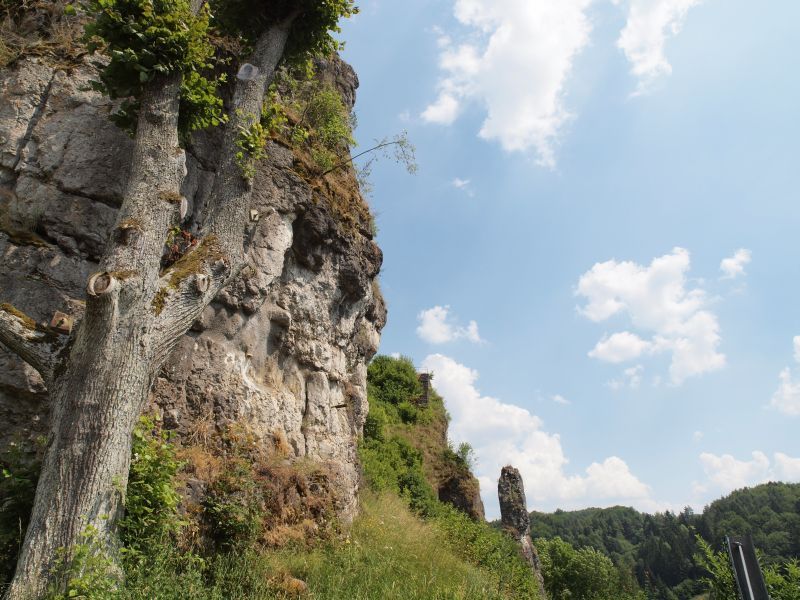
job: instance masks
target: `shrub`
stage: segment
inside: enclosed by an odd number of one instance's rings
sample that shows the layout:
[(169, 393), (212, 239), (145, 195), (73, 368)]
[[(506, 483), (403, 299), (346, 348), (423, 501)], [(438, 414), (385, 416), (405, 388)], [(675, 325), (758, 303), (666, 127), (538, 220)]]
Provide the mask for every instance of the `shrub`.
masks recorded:
[[(709, 594), (710, 600), (724, 600), (737, 597), (736, 585), (728, 556), (725, 551), (716, 552), (699, 534), (697, 540), (699, 551), (695, 558), (696, 562), (705, 569), (707, 575), (702, 580)], [(794, 559), (782, 564), (765, 566), (763, 572), (769, 595), (774, 600), (798, 600), (800, 596), (800, 563)]]
[(578, 598), (585, 600), (610, 600), (643, 599), (644, 595), (623, 578), (620, 572), (609, 558), (596, 550), (588, 547), (577, 549), (559, 537), (548, 540), (540, 538), (534, 542), (539, 553), (546, 590), (551, 600), (567, 600)]
[(253, 543), (262, 531), (265, 509), (251, 466), (243, 457), (236, 457), (227, 462), (224, 472), (209, 488), (208, 493), (203, 503), (204, 517), (209, 525), (212, 536), (219, 547), (228, 549)]
[(377, 356), (370, 364), (368, 368), (368, 390), (370, 401), (375, 400), (386, 403), (396, 405), (403, 402), (417, 399), (422, 393), (422, 386), (418, 379), (416, 370), (410, 359), (403, 357), (397, 359), (387, 356)]
[[(447, 546), (460, 557), (480, 567), (490, 574), (499, 590), (514, 598), (526, 598), (535, 599), (539, 597), (536, 583), (530, 567), (521, 557), (517, 543), (509, 536), (493, 528), (485, 522), (476, 522), (460, 511), (447, 504), (437, 502), (431, 521), (444, 532)], [(575, 598), (584, 598), (579, 595)]]
[(416, 511), (424, 512), (436, 498), (430, 485), (425, 479), (422, 467), (422, 454), (405, 440), (395, 435), (384, 441), (372, 439), (364, 441), (360, 447), (360, 454), (366, 478), (373, 490), (377, 492), (391, 491), (405, 497)]
[(68, 551), (60, 547), (54, 566), (56, 574), (54, 581), (49, 588), (46, 596), (46, 600), (110, 600), (117, 597), (119, 584), (117, 575), (118, 569), (114, 559), (106, 553), (106, 545), (100, 540), (98, 530), (89, 524), (81, 533), (77, 544)]
[(176, 458), (174, 446), (170, 442), (168, 433), (162, 430), (152, 417), (143, 416), (134, 430), (132, 438), (132, 455), (125, 500), (125, 515), (120, 522), (120, 535), (127, 552), (136, 554), (145, 551), (156, 542), (178, 531), (184, 523), (178, 516), (178, 507), (180, 500), (175, 478), (181, 464)]
[(377, 404), (370, 407), (363, 429), (363, 435), (365, 440), (374, 440), (382, 442), (385, 441), (385, 428), (388, 421), (385, 409), (380, 405)]
[(0, 582), (4, 583), (9, 582), (15, 570), (18, 554), (22, 544), (30, 517), (40, 468), (40, 461), (30, 456), (35, 452), (26, 444), (11, 442), (0, 458)]

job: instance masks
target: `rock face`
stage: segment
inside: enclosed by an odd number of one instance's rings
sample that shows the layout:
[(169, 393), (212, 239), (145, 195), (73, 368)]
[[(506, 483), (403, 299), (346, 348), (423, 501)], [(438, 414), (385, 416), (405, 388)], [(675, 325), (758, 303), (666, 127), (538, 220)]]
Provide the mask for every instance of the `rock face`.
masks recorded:
[(501, 524), (519, 540), (530, 533), (530, 518), (527, 509), (524, 487), (521, 475), (515, 467), (506, 466), (501, 469), (501, 474), (498, 484), (498, 495), (501, 512)]
[(511, 466), (506, 466), (501, 469), (501, 474), (498, 484), (498, 494), (501, 513), (501, 524), (520, 544), (520, 549), (523, 556), (530, 565), (538, 581), (541, 597), (546, 599), (546, 596), (539, 558), (530, 536), (530, 518), (527, 508), (523, 482), (521, 475), (517, 469)]
[(443, 502), (449, 503), (476, 521), (481, 522), (485, 520), (484, 506), (480, 496), (480, 488), (477, 480), (467, 468), (461, 472), (453, 474), (439, 482), (438, 491), (438, 499)]
[[(387, 311), (375, 282), (383, 257), (361, 216), (348, 224), (341, 222), (342, 200), (308, 181), (291, 150), (277, 143), (268, 144), (268, 157), (258, 165), (251, 208), (259, 217), (248, 247), (248, 267), (204, 312), (166, 362), (151, 394), (151, 407), (163, 413), (165, 423), (187, 440), (232, 423), (245, 423), (263, 442), (287, 441), (293, 457), (325, 462), (334, 470), (341, 516), (353, 516), (360, 477), (355, 445), (367, 413), (366, 364), (376, 351)], [(0, 303), (11, 303), (40, 321), (49, 322), (56, 310), (80, 320), (86, 280), (95, 269), (117, 211), (126, 177), (131, 141), (107, 119), (113, 103), (88, 89), (95, 72), (88, 61), (66, 70), (52, 67), (37, 58), (24, 58), (0, 76)], [(48, 396), (37, 373), (0, 346), (0, 449), (14, 440), (47, 432)], [(214, 133), (196, 138), (187, 150), (187, 175), (182, 189), (191, 209), (183, 228), (195, 232), (214, 178), (215, 142)], [(336, 58), (326, 63), (324, 76), (333, 82), (351, 108), (358, 80), (350, 67)], [(350, 180), (348, 202), (364, 205), (351, 174), (338, 176)]]

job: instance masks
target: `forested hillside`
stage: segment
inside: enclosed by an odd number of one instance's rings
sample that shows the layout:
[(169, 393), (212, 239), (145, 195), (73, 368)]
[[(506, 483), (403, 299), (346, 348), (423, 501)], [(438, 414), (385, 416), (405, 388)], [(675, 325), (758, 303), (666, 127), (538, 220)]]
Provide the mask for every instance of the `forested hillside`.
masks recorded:
[(700, 580), (708, 573), (695, 558), (701, 550), (696, 539), (698, 534), (715, 549), (720, 550), (725, 535), (752, 534), (756, 546), (762, 554), (762, 565), (782, 565), (800, 556), (800, 484), (770, 483), (738, 490), (706, 507), (702, 514), (694, 514), (689, 507), (679, 514), (667, 513), (650, 515), (623, 506), (604, 509), (591, 508), (577, 511), (557, 511), (551, 514), (535, 512), (531, 513), (531, 526), (534, 537), (552, 538), (557, 536), (577, 547), (591, 547), (611, 558), (615, 564), (634, 573), (638, 582), (656, 598), (690, 598), (707, 588)]

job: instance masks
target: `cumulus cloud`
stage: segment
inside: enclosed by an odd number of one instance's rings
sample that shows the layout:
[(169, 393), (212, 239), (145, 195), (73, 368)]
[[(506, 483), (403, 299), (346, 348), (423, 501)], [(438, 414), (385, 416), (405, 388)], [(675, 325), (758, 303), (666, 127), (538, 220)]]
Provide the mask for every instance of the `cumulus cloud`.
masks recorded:
[(639, 388), (641, 384), (644, 368), (641, 364), (625, 369), (620, 378), (609, 381), (608, 386), (613, 390), (618, 390), (628, 388), (635, 390)]
[(559, 394), (554, 394), (556, 395), (551, 396), (551, 400), (556, 403), (558, 404), (565, 405), (570, 405), (571, 403), (568, 399), (563, 396)]
[(723, 259), (720, 264), (720, 270), (723, 272), (722, 279), (734, 279), (745, 274), (745, 266), (751, 262), (752, 255), (750, 250), (746, 249), (740, 249), (735, 252), (733, 256)]
[(601, 340), (589, 354), (594, 358), (617, 363), (638, 358), (644, 354), (671, 353), (671, 362), (669, 370), (672, 382), (678, 386), (687, 378), (722, 368), (725, 364), (725, 356), (717, 351), (721, 339), (717, 317), (708, 309), (706, 293), (701, 288), (687, 289), (687, 275), (690, 265), (690, 256), (687, 250), (675, 247), (669, 254), (653, 259), (649, 266), (643, 266), (630, 261), (611, 260), (596, 264), (579, 278), (576, 295), (586, 299), (586, 304), (577, 310), (589, 320), (600, 323), (618, 315), (627, 316), (632, 326), (653, 337), (644, 340), (639, 334), (627, 331), (616, 333)]
[(775, 464), (775, 469), (782, 480), (791, 482), (800, 481), (800, 458), (794, 458), (782, 453), (778, 452), (774, 454)]
[(633, 474), (621, 458), (612, 456), (591, 464), (580, 473), (567, 473), (568, 461), (564, 453), (559, 435), (545, 431), (541, 419), (523, 408), (480, 393), (476, 386), (477, 372), (442, 354), (431, 354), (423, 361), (422, 368), (433, 373), (433, 385), (446, 400), (448, 410), (452, 417), (449, 430), (452, 441), (456, 443), (467, 441), (474, 447), (477, 458), (476, 474), (481, 482), (482, 496), (490, 519), (499, 515), (496, 494), (497, 479), (503, 465), (511, 464), (519, 469), (523, 476), (530, 508), (553, 509), (557, 507), (570, 508), (581, 506), (607, 506), (619, 503), (630, 504), (645, 510), (653, 510), (657, 505), (650, 496), (650, 489)]
[(770, 402), (770, 406), (782, 413), (792, 416), (796, 416), (800, 415), (800, 381), (796, 381), (793, 376), (791, 369), (787, 367), (782, 370), (779, 375), (779, 384), (778, 388), (774, 393)]
[(570, 116), (564, 105), (564, 88), (575, 58), (588, 43), (591, 28), (586, 11), (592, 0), (560, 0), (556, 2), (532, 2), (525, 0), (454, 0), (454, 14), (459, 23), (468, 29), (469, 35), (463, 43), (457, 43), (449, 36), (439, 31), (439, 65), (442, 75), (438, 83), (438, 96), (422, 113), (423, 120), (444, 125), (453, 124), (467, 103), (472, 102), (484, 106), (486, 113), (479, 135), (486, 140), (497, 140), (506, 151), (534, 151), (540, 164), (551, 168), (555, 165), (554, 148), (563, 127)]
[(462, 339), (475, 343), (479, 343), (483, 341), (480, 337), (476, 321), (471, 320), (466, 327), (460, 326), (450, 315), (450, 306), (437, 306), (421, 311), (418, 315), (419, 325), (416, 330), (418, 336), (423, 340), (432, 344), (441, 344)]
[[(778, 452), (773, 455), (773, 462), (762, 451), (753, 451), (751, 460), (739, 460), (729, 454), (717, 455), (710, 453), (702, 453), (699, 458), (705, 473), (710, 483), (722, 493), (727, 493), (735, 489), (756, 485), (770, 481), (782, 481), (793, 482), (800, 481), (800, 458), (792, 458), (785, 454)], [(706, 485), (699, 488), (706, 490)]]
[(626, 332), (616, 333), (609, 337), (605, 337), (599, 341), (593, 350), (588, 353), (589, 356), (604, 361), (614, 363), (619, 363), (628, 361), (637, 358), (643, 354), (652, 351), (654, 346), (652, 342), (645, 341), (635, 334), (625, 331)]
[[(792, 416), (796, 416), (800, 415), (800, 381), (796, 381), (790, 367), (786, 367), (779, 373), (779, 384), (770, 401), (770, 406), (782, 413)], [(794, 358), (795, 362), (800, 363), (800, 336), (794, 336), (793, 339)]]
[(701, 0), (612, 0), (616, 4), (623, 4), (627, 6), (627, 18), (626, 23), (617, 40), (617, 45), (624, 53), (631, 65), (631, 73), (638, 78), (637, 94), (645, 93), (659, 77), (670, 75), (672, 68), (665, 55), (665, 47), (667, 39), (678, 34), (684, 24), (687, 14), (692, 7), (700, 4)]

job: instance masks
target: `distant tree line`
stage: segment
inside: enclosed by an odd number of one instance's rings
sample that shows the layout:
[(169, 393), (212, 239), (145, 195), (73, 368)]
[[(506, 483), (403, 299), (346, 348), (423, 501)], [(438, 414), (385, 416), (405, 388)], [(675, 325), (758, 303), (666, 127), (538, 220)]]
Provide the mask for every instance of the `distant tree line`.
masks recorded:
[(596, 508), (568, 512), (559, 510), (554, 513), (531, 512), (531, 528), (533, 537), (551, 539), (559, 537), (576, 548), (592, 548), (609, 557), (621, 570), (632, 573), (649, 598), (669, 600), (688, 599), (708, 590), (708, 570), (702, 558), (703, 552), (698, 536), (717, 552), (722, 549), (724, 536), (751, 533), (756, 547), (761, 554), (762, 566), (779, 568), (800, 557), (800, 484), (770, 483), (750, 488), (741, 489), (713, 502), (697, 515), (688, 507), (678, 514), (668, 512), (650, 515), (626, 507)]

